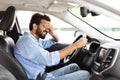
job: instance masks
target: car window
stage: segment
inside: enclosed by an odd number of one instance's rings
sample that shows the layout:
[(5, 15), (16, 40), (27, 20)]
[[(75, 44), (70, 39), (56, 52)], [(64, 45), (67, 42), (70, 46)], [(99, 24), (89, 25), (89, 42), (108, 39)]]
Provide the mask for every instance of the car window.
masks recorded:
[[(76, 27), (75, 29), (74, 27), (59, 19), (49, 14), (46, 15), (50, 15), (49, 16), (51, 19), (51, 24), (53, 25), (55, 32), (55, 34), (56, 32), (59, 37), (60, 41), (58, 42), (63, 43), (68, 43), (68, 44), (73, 42), (74, 40), (74, 32), (76, 31)], [(18, 20), (22, 33), (22, 34), (27, 31), (28, 33), (29, 29), (29, 24), (31, 17), (34, 13), (35, 13), (37, 12), (25, 11), (17, 11), (17, 13), (16, 11)], [(47, 34), (47, 38), (50, 38), (52, 36), (48, 35)]]
[(79, 14), (81, 14), (80, 11), (80, 7), (76, 7), (69, 10), (69, 11), (77, 17), (78, 17), (83, 20), (89, 24), (93, 27), (96, 28), (96, 29), (110, 37), (117, 39), (120, 39), (120, 22), (118, 21), (117, 20), (117, 19), (112, 18), (109, 16), (108, 16), (101, 14), (97, 16), (92, 16), (92, 14), (90, 13), (85, 17), (83, 17)]

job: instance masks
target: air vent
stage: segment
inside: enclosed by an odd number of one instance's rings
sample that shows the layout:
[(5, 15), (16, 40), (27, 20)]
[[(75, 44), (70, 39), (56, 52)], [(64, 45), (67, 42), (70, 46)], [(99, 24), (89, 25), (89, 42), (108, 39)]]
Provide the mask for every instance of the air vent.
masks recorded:
[(110, 67), (111, 64), (113, 60), (115, 54), (115, 50), (113, 49), (109, 49), (106, 56), (101, 65), (99, 70), (101, 71), (109, 67)]
[[(98, 55), (96, 59), (95, 60), (94, 65), (93, 63), (93, 68), (92, 69), (95, 74), (100, 75), (106, 71), (112, 68), (114, 65), (116, 61), (118, 54), (118, 49), (116, 48), (117, 49), (109, 48), (110, 49), (104, 48), (100, 48), (98, 51)], [(105, 56), (101, 58), (101, 55), (101, 54), (105, 54), (106, 55), (102, 55), (103, 56)], [(104, 53), (104, 51), (105, 51), (105, 52)]]

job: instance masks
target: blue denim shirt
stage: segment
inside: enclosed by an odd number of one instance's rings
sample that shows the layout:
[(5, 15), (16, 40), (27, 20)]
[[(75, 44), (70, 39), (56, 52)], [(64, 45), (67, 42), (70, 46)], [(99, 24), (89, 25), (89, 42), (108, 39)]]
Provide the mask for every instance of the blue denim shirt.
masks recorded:
[[(38, 40), (32, 35), (30, 34), (32, 33), (25, 32), (23, 36), (18, 40), (14, 49), (14, 54), (17, 59), (23, 66), (24, 67), (27, 74), (30, 79), (36, 79), (36, 78), (39, 73), (43, 73), (45, 71), (45, 67), (48, 66), (50, 66), (58, 64), (60, 61), (59, 53), (58, 51), (50, 52), (49, 52), (43, 48), (47, 48), (56, 43), (55, 42), (53, 39), (45, 40), (40, 39)], [(49, 80), (49, 78), (53, 77), (52, 74), (49, 73), (47, 76), (47, 80)]]

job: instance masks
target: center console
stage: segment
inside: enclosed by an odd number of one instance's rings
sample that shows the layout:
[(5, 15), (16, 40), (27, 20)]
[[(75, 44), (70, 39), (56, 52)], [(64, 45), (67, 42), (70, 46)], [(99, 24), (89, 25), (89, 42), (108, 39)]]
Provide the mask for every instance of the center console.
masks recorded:
[(117, 59), (117, 55), (118, 55), (117, 49), (114, 48), (110, 48), (100, 47), (97, 52), (96, 54), (97, 54), (96, 58), (95, 58), (94, 63), (92, 69), (92, 70), (95, 74), (100, 75), (111, 68), (112, 68), (115, 63), (116, 59)]

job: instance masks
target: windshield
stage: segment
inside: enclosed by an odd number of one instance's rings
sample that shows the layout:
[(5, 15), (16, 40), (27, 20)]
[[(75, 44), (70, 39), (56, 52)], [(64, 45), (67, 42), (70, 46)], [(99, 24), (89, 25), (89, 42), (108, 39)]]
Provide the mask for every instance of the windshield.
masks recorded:
[(116, 1), (112, 0), (96, 0), (99, 2), (104, 4), (117, 10), (120, 11), (120, 5), (119, 7), (120, 3), (120, 0), (114, 0)]
[(97, 29), (101, 32), (108, 36), (116, 39), (120, 39), (120, 22), (112, 18), (105, 15), (101, 14), (97, 16), (92, 16), (92, 14), (90, 13), (85, 17), (83, 17), (79, 14), (82, 14), (80, 12), (80, 10), (81, 12), (80, 7), (76, 7), (69, 10), (71, 11), (69, 12), (73, 13), (73, 14), (86, 22)]

